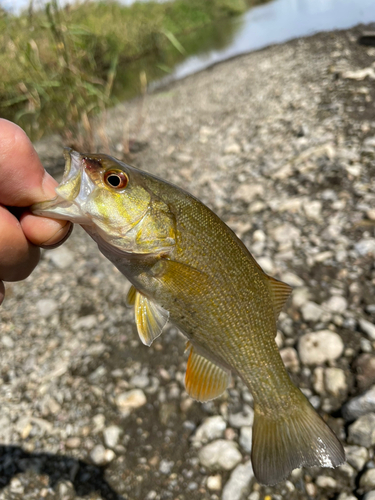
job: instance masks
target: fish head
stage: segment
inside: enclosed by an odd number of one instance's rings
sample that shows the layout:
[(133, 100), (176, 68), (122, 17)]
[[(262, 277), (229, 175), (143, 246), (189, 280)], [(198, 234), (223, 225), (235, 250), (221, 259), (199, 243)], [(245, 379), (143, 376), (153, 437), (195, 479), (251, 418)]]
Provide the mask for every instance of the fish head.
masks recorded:
[(57, 196), (51, 200), (35, 204), (30, 208), (33, 214), (67, 220), (82, 225), (97, 242), (101, 242), (125, 252), (146, 254), (166, 251), (175, 245), (175, 219), (168, 206), (152, 191), (147, 180), (147, 174), (108, 155), (100, 154), (82, 154), (67, 148), (65, 152), (65, 171), (61, 182), (55, 191)]

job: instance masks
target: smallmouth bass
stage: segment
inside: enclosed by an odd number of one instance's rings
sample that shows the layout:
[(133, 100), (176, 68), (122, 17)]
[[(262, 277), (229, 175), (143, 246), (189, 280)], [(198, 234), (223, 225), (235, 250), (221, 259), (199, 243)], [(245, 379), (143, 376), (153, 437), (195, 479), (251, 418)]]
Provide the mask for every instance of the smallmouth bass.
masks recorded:
[(150, 345), (159, 335), (169, 319), (187, 337), (189, 354), (184, 386), (190, 396), (200, 402), (219, 397), (229, 385), (231, 373), (238, 374), (248, 386), (254, 397), (254, 414), (252, 460), (255, 476), (260, 483), (272, 485), (286, 478), (294, 468), (305, 466), (338, 467), (345, 459), (343, 447), (333, 432), (315, 411), (307, 399), (291, 381), (279, 354), (275, 340), (277, 318), (291, 292), (290, 286), (265, 274), (241, 241), (208, 207), (183, 190), (167, 182), (103, 154), (81, 154), (70, 149), (65, 153), (66, 165), (63, 180), (56, 189), (57, 198), (33, 205), (32, 210), (34, 214), (69, 220), (81, 225), (96, 242), (100, 250), (133, 284), (127, 296), (127, 304), (134, 306), (137, 329), (143, 344)]

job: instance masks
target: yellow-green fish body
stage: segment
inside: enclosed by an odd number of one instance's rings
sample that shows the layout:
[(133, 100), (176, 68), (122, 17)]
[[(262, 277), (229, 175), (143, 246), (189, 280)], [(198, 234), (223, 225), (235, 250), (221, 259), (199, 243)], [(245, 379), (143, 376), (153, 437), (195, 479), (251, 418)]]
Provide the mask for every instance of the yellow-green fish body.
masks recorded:
[(295, 467), (316, 465), (335, 468), (345, 460), (343, 448), (334, 434), (318, 415), (304, 396), (291, 382), (279, 354), (275, 340), (277, 317), (291, 291), (289, 286), (266, 275), (236, 235), (207, 207), (194, 197), (177, 187), (105, 155), (83, 155), (70, 151), (63, 180), (57, 190), (57, 199), (33, 206), (33, 213), (68, 219), (81, 224), (97, 243), (100, 249), (133, 284), (126, 301), (135, 307), (135, 318), (141, 340), (149, 346), (160, 333), (169, 318), (187, 337), (189, 353), (185, 384), (188, 393), (197, 400), (205, 401), (221, 395), (229, 384), (231, 371), (240, 376), (252, 392), (254, 399), (254, 417), (252, 458), (255, 475), (263, 484), (273, 484), (285, 478)]

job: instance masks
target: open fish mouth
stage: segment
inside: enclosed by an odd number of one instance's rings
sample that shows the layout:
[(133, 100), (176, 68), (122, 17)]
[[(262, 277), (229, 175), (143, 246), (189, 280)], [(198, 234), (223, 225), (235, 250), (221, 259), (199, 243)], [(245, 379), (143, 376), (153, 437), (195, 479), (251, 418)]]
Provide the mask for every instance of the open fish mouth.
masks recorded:
[(65, 168), (62, 181), (55, 189), (57, 196), (53, 199), (31, 205), (31, 212), (36, 215), (51, 217), (58, 219), (69, 220), (73, 222), (83, 224), (88, 222), (88, 217), (85, 213), (84, 206), (96, 186), (85, 170), (82, 155), (74, 150), (68, 148), (64, 150), (65, 164)]

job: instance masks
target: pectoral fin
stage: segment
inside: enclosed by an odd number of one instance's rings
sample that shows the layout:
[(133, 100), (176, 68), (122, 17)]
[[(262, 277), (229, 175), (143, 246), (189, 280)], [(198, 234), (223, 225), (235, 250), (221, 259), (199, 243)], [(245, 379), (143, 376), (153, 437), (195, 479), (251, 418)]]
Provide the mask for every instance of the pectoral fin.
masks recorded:
[(269, 287), (271, 294), (274, 309), (276, 320), (289, 297), (292, 291), (292, 287), (289, 285), (283, 282), (269, 276), (267, 276), (268, 280)]
[(185, 378), (185, 387), (190, 397), (201, 402), (209, 401), (219, 396), (225, 391), (229, 384), (230, 380), (230, 372), (220, 367), (200, 354), (188, 343), (187, 349), (190, 349)]
[(161, 334), (163, 328), (167, 322), (169, 317), (169, 312), (139, 292), (132, 286), (129, 291), (126, 300), (128, 306), (134, 305), (136, 326), (141, 340), (144, 344), (150, 346), (155, 339)]
[(132, 284), (128, 292), (127, 296), (125, 300), (125, 303), (127, 307), (134, 307), (137, 291), (136, 289)]

